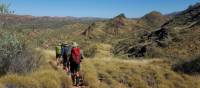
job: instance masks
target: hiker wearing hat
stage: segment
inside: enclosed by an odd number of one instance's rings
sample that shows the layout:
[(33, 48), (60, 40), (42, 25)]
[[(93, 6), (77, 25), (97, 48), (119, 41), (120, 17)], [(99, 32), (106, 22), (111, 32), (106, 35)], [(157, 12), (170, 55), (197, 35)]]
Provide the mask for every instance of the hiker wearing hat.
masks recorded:
[(56, 57), (57, 65), (59, 65), (61, 57), (61, 43), (58, 43), (60, 44), (56, 45), (55, 49), (56, 53)]
[(69, 59), (71, 52), (71, 46), (67, 43), (69, 42), (65, 42), (63, 45), (61, 52), (61, 55), (63, 59), (63, 70), (66, 70), (64, 71), (69, 72)]
[(80, 65), (82, 58), (83, 60), (83, 56), (82, 52), (78, 46), (79, 45), (75, 42), (72, 43), (71, 55), (69, 60), (70, 62), (70, 71), (72, 75), (71, 74), (72, 80), (74, 85), (78, 86), (80, 82)]

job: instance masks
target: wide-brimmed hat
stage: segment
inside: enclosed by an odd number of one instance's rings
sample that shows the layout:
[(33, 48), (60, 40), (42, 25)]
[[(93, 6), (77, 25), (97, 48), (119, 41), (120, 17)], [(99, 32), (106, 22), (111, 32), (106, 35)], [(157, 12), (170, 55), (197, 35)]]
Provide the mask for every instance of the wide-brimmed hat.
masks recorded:
[(75, 42), (73, 42), (72, 45), (74, 47), (78, 47), (78, 44)]
[(58, 43), (58, 46), (61, 46), (62, 44), (63, 43)]
[(69, 45), (67, 41), (65, 42), (64, 43), (63, 41), (62, 46), (68, 46)]

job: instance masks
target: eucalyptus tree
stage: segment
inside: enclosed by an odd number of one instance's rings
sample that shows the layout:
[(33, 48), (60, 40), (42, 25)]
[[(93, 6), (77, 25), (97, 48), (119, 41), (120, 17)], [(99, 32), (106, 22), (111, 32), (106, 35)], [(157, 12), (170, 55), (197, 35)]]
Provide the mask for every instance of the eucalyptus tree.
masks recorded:
[(0, 13), (3, 14), (9, 14), (11, 12), (9, 10), (10, 4), (6, 4), (2, 3), (0, 5)]
[(7, 19), (8, 21), (7, 16), (7, 15), (14, 14), (14, 11), (11, 11), (10, 8), (11, 4), (4, 3), (0, 3), (0, 17), (1, 15), (0, 20), (1, 20), (0, 25), (2, 29), (5, 29), (7, 26), (8, 24)]

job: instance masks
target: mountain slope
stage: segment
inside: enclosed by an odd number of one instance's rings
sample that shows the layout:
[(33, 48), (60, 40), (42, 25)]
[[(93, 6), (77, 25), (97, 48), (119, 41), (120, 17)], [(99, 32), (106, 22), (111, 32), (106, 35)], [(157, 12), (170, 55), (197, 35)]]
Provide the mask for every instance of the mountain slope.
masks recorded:
[[(150, 32), (142, 34), (144, 35), (138, 36), (140, 38), (137, 40), (129, 39), (134, 41), (129, 43), (125, 41), (122, 41), (116, 45), (114, 52), (114, 53), (118, 54), (121, 53), (128, 54), (130, 58), (131, 57), (138, 57), (145, 56), (158, 57), (163, 56), (181, 58), (186, 58), (199, 54), (200, 47), (198, 46), (200, 43), (199, 38), (200, 40), (200, 29), (199, 31), (200, 24), (199, 26), (200, 18), (200, 4), (198, 3), (181, 12), (175, 16), (170, 20), (162, 25), (160, 29)], [(122, 46), (125, 45), (126, 43), (126, 46)]]
[(93, 23), (91, 22), (106, 20), (105, 18), (86, 17), (79, 17), (81, 18), (76, 17), (72, 17), (68, 16), (64, 17), (55, 17), (45, 16), (39, 17), (27, 15), (15, 15), (9, 14), (11, 15), (0, 15), (0, 20), (1, 20), (0, 24), (1, 24), (0, 26), (5, 26), (7, 28), (34, 28), (32, 27), (39, 28), (60, 28), (64, 26), (65, 25), (67, 25), (77, 23), (86, 23), (84, 24)]
[(169, 17), (161, 14), (162, 13), (155, 11), (153, 11), (149, 13), (144, 16), (140, 19), (139, 18), (138, 23), (144, 25), (142, 26), (146, 27), (147, 30), (159, 28), (159, 27), (169, 20)]

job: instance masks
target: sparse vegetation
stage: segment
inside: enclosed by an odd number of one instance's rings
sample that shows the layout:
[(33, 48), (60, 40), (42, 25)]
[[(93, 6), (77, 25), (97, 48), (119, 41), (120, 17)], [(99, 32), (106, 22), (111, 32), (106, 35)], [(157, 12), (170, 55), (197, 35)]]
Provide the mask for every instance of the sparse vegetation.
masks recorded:
[[(192, 60), (188, 57), (199, 55), (200, 49), (199, 45), (200, 43), (199, 38), (200, 40), (199, 22), (200, 4), (198, 4), (191, 6), (186, 10), (177, 14), (171, 18), (158, 12), (154, 11), (138, 19), (130, 19), (125, 16), (125, 14), (121, 14), (111, 19), (87, 18), (63, 17), (44, 17), (22, 16), (10, 14), (9, 5), (0, 4), (0, 15), (0, 19), (4, 19), (6, 17), (7, 19), (0, 22), (2, 29), (0, 29), (0, 88), (72, 88), (71, 79), (62, 70), (57, 68), (54, 64), (55, 60), (55, 52), (51, 50), (58, 42), (74, 41), (78, 42), (86, 58), (81, 65), (81, 73), (84, 79), (84, 85), (87, 88), (200, 88), (200, 82), (199, 76), (200, 66), (200, 61), (199, 56)], [(174, 64), (177, 60), (178, 63)]]

